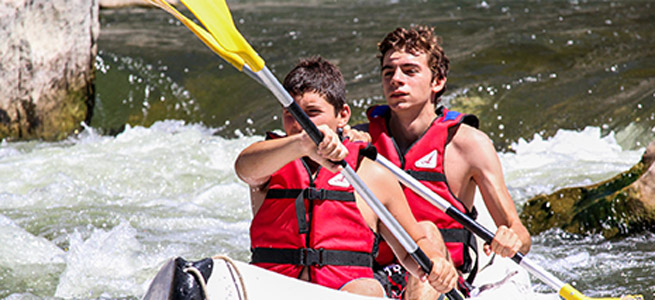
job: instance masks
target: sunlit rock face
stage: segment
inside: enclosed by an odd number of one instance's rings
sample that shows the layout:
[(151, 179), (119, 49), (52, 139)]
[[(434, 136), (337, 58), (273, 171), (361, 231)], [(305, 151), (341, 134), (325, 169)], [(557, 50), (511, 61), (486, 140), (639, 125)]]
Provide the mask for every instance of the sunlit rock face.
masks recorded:
[[(99, 4), (101, 8), (113, 8), (131, 6), (149, 6), (153, 5), (147, 0), (99, 0)], [(169, 3), (173, 5), (178, 5), (180, 4), (179, 0), (165, 0)]]
[(97, 40), (99, 32), (98, 7), (98, 0), (15, 0), (0, 3), (0, 51), (1, 55), (0, 60), (0, 138), (54, 140), (63, 138), (81, 128), (81, 122), (89, 121), (94, 99), (95, 60), (97, 52)]
[(622, 236), (655, 228), (655, 163), (655, 142), (651, 142), (640, 162), (627, 171), (617, 175), (610, 179), (590, 186), (567, 188), (559, 190), (549, 195), (541, 194), (527, 201), (521, 214), (521, 219), (532, 234), (537, 234), (551, 228), (560, 228), (568, 232), (578, 234), (601, 234), (607, 238)]

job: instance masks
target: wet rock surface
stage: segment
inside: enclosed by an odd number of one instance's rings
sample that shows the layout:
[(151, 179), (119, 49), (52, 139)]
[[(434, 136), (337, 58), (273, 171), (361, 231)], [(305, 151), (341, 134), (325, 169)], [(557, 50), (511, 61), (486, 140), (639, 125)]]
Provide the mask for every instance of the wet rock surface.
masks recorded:
[(520, 217), (532, 235), (554, 228), (560, 228), (568, 232), (576, 234), (602, 234), (606, 239), (655, 229), (655, 163), (655, 142), (651, 142), (640, 162), (627, 171), (617, 175), (610, 179), (593, 185), (561, 189), (549, 195), (542, 194), (531, 199), (526, 202)]

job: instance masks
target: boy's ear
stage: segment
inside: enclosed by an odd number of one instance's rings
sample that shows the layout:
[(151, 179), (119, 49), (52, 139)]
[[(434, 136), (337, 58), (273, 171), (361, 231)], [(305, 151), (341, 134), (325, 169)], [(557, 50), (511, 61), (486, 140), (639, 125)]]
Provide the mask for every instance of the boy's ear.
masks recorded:
[(444, 88), (446, 84), (447, 78), (441, 78), (443, 79), (435, 78), (434, 78), (431, 83), (431, 89), (434, 94), (439, 93)]
[(344, 104), (342, 108), (336, 117), (337, 117), (337, 125), (340, 129), (341, 128), (347, 125), (351, 116), (351, 110), (348, 104)]

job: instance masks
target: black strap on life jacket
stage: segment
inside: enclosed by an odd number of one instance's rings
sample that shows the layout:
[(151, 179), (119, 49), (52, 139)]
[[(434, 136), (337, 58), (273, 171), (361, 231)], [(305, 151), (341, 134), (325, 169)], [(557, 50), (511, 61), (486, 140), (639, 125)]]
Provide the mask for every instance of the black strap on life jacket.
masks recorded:
[(445, 175), (442, 173), (434, 172), (420, 171), (410, 170), (406, 170), (406, 174), (407, 173), (416, 179), (422, 181), (441, 182), (445, 182), (446, 180)]
[[(458, 268), (461, 272), (469, 274), (466, 280), (468, 283), (472, 284), (478, 272), (479, 267), (478, 260), (478, 247), (475, 235), (470, 231), (464, 228), (460, 229), (439, 229), (445, 242), (455, 242), (462, 243), (464, 247), (463, 254), (464, 264)], [(472, 211), (466, 214), (474, 220), (477, 219), (478, 213), (475, 207), (473, 207)], [(471, 256), (471, 252), (476, 256), (474, 260)]]
[[(443, 238), (445, 243), (462, 243), (464, 246), (463, 252), (464, 264), (457, 269), (461, 270), (464, 273), (469, 273), (468, 281), (472, 282), (478, 269), (478, 265), (477, 252), (478, 254), (477, 242), (474, 234), (470, 231), (466, 229), (452, 228), (448, 229), (439, 229)], [(476, 255), (475, 261), (472, 258), (469, 249), (473, 250)]]
[(251, 263), (263, 263), (286, 264), (290, 264), (302, 266), (322, 266), (326, 265), (347, 266), (353, 266), (372, 267), (374, 258), (372, 253), (339, 250), (317, 249), (310, 248), (294, 249), (266, 248), (255, 248), (251, 249), (252, 253)]
[(267, 192), (266, 199), (282, 199), (295, 198), (295, 204), (297, 220), (298, 220), (299, 234), (308, 233), (309, 231), (309, 225), (306, 216), (306, 209), (304, 203), (304, 199), (313, 200), (334, 200), (339, 201), (354, 202), (355, 198), (354, 194), (350, 192), (326, 190), (324, 189), (317, 189), (313, 187), (302, 189), (271, 189)]

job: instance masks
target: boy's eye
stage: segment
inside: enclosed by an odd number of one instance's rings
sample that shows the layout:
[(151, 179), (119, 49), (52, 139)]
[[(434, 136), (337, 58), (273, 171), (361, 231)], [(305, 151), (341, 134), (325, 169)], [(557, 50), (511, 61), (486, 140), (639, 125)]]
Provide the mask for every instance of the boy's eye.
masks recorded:
[(405, 73), (410, 74), (414, 74), (418, 72), (418, 70), (414, 68), (409, 68), (411, 69), (407, 69), (405, 72)]

